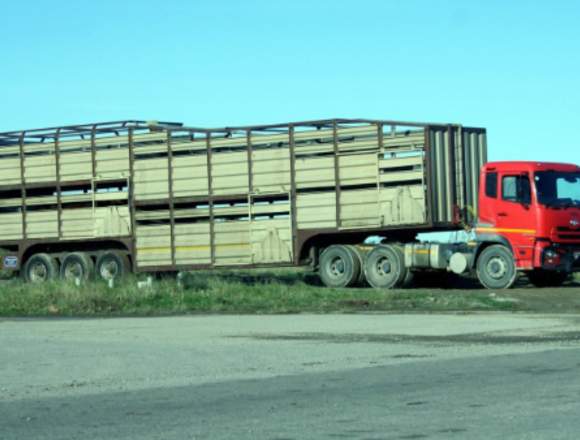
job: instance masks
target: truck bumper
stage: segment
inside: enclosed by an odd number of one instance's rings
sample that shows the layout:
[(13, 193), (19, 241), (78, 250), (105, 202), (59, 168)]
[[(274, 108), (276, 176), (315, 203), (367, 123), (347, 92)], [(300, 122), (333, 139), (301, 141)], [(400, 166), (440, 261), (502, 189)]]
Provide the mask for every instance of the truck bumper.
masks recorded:
[(567, 272), (576, 272), (580, 271), (580, 246), (550, 246), (542, 249), (541, 256), (541, 266), (543, 269)]

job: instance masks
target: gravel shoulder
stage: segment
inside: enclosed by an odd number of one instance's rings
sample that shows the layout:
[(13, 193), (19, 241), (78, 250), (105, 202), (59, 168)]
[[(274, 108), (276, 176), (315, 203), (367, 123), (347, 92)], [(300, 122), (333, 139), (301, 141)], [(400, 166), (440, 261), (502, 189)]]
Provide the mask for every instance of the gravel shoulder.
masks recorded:
[(397, 315), (393, 314), (247, 316), (200, 316), (153, 318), (89, 319), (0, 319), (0, 400), (37, 399), (49, 396), (83, 395), (165, 387), (187, 386), (211, 383), (311, 373), (349, 370), (368, 367), (505, 354), (536, 352), (558, 348), (580, 347), (580, 317), (573, 315), (555, 315), (482, 313), (478, 314)]

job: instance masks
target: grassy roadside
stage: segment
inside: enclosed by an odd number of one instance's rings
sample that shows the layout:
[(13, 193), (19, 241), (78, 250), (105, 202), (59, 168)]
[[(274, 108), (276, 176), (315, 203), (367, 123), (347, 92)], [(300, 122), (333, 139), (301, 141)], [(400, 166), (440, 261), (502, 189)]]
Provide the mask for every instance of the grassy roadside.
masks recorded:
[(249, 271), (199, 272), (186, 276), (181, 286), (174, 280), (155, 280), (151, 287), (138, 288), (135, 280), (129, 280), (111, 290), (103, 283), (93, 283), (79, 287), (62, 283), (56, 283), (40, 286), (22, 284), (18, 281), (3, 282), (0, 291), (0, 316), (142, 316), (195, 313), (242, 313), (265, 314), (311, 312), (316, 313), (370, 311), (462, 311), (517, 310), (518, 304), (486, 290), (447, 290), (424, 288), (408, 290), (378, 291), (370, 288), (340, 289), (322, 288), (316, 284), (313, 276), (306, 272), (286, 270), (272, 271)]

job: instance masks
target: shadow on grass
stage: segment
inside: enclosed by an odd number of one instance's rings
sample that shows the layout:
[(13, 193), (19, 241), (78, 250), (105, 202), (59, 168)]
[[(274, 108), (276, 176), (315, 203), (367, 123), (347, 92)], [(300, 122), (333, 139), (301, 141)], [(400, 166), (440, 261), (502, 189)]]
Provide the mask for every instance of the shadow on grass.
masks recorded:
[(239, 283), (249, 285), (255, 285), (280, 284), (290, 286), (305, 284), (312, 286), (323, 286), (316, 273), (308, 271), (292, 270), (287, 270), (265, 271), (261, 270), (251, 271), (222, 270), (214, 271), (210, 271), (190, 272), (183, 275), (185, 287), (190, 288), (206, 288), (211, 281), (218, 279), (226, 283)]

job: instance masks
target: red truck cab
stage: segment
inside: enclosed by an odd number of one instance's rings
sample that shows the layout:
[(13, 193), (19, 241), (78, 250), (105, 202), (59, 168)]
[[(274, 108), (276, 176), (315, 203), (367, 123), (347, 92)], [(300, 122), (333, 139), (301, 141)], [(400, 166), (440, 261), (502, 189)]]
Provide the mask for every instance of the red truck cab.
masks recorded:
[(482, 168), (480, 178), (478, 218), (475, 229), (480, 252), (490, 254), (486, 259), (482, 253), (477, 259), (477, 270), (479, 279), (487, 287), (504, 288), (509, 287), (515, 282), (517, 270), (526, 272), (531, 282), (539, 286), (559, 285), (573, 272), (580, 271), (580, 167), (572, 164), (537, 162), (515, 162), (489, 162)]

